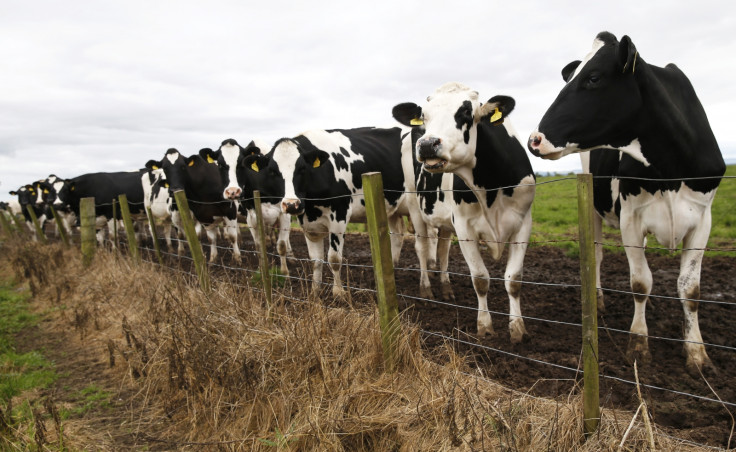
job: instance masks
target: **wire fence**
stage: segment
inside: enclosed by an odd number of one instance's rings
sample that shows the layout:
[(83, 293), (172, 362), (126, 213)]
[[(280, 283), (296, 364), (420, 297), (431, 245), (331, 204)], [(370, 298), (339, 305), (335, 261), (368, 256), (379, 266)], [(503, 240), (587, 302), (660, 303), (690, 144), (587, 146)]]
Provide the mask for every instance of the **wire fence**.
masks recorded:
[[(488, 341), (475, 337), (472, 326), (459, 324), (483, 312), (497, 318), (507, 319), (502, 324), (520, 318), (526, 323), (543, 325), (551, 331), (559, 331), (563, 329), (580, 330), (582, 323), (564, 318), (548, 318), (538, 315), (524, 315), (490, 307), (485, 309), (451, 300), (416, 296), (416, 286), (404, 282), (408, 280), (420, 281), (418, 275), (424, 271), (429, 275), (456, 279), (453, 289), (465, 287), (464, 294), (472, 284), (473, 275), (465, 271), (469, 267), (458, 263), (456, 257), (447, 270), (430, 269), (424, 270), (411, 258), (411, 265), (401, 260), (393, 271), (402, 278), (397, 295), (406, 309), (415, 304), (414, 312), (424, 310), (428, 307), (438, 311), (465, 312), (471, 316), (456, 314), (456, 326), (444, 330), (435, 328), (431, 321), (424, 321), (420, 312), (415, 317), (426, 340), (435, 340), (450, 343), (462, 350), (471, 350), (479, 356), (494, 356), (491, 361), (500, 358), (529, 362), (540, 368), (569, 373), (571, 385), (583, 374), (579, 360), (580, 347), (568, 349), (566, 354), (552, 353), (547, 356), (528, 347), (511, 345), (501, 340)], [(330, 259), (291, 255), (286, 259), (296, 271), (275, 276), (284, 282), (284, 286), (275, 289), (281, 297), (292, 302), (303, 302), (308, 288), (319, 290), (333, 286), (329, 278), (317, 278), (308, 271), (310, 266), (332, 267)], [(255, 289), (255, 278), (261, 276), (262, 270), (253, 265), (260, 253), (258, 245), (254, 243), (252, 249), (241, 249), (240, 253), (246, 257), (243, 265), (235, 265), (226, 257), (233, 249), (216, 240), (212, 243), (202, 243), (202, 248), (215, 250), (222, 258), (209, 264), (210, 270), (228, 274), (227, 283)], [(716, 340), (696, 342), (685, 339), (654, 334), (644, 335), (604, 324), (597, 326), (600, 336), (615, 334), (622, 337), (637, 338), (646, 337), (651, 341), (702, 346), (710, 352), (719, 354), (719, 365), (736, 364), (736, 345), (733, 334), (716, 334)], [(371, 275), (374, 268), (368, 253), (347, 246), (339, 262), (346, 277), (336, 287), (351, 294), (377, 295)], [(546, 272), (548, 279), (540, 280), (535, 277), (545, 272), (531, 272), (533, 277), (509, 279), (494, 265), (502, 276), (490, 275), (486, 279), (497, 290), (501, 291), (504, 284), (513, 282), (528, 288), (560, 292), (579, 297), (581, 284), (578, 275), (567, 275), (563, 278), (554, 270)], [(688, 301), (732, 311), (718, 311), (724, 330), (728, 331), (729, 322), (735, 318), (736, 302), (712, 297), (682, 298), (664, 293), (644, 293), (607, 286), (603, 282), (599, 288), (605, 294), (619, 298), (626, 297), (630, 300), (636, 296), (667, 302), (674, 301), (684, 302)], [(660, 394), (689, 399), (701, 404), (711, 404), (730, 413), (736, 406), (736, 398), (727, 401), (701, 385), (689, 381), (681, 388), (643, 382), (637, 385), (648, 390), (650, 397), (655, 398)], [(538, 236), (524, 242), (502, 240), (494, 241), (499, 245), (506, 246), (524, 244), (533, 247), (565, 244), (575, 246), (579, 244), (578, 235), (564, 228), (559, 236)], [(164, 259), (164, 267), (196, 279), (197, 275), (192, 268), (193, 258), (186, 254), (163, 248), (159, 253)], [(642, 248), (651, 253), (666, 251), (672, 253), (672, 249), (654, 245), (626, 245), (613, 239), (610, 230), (597, 245), (615, 249)], [(628, 361), (624, 359), (623, 372), (607, 373), (614, 365), (602, 365), (601, 378), (626, 386), (636, 387), (638, 382), (619, 376), (626, 371)], [(143, 258), (155, 264), (158, 250), (148, 243), (163, 242), (165, 238), (160, 233), (155, 237), (135, 245), (143, 252)], [(126, 235), (120, 231), (116, 236), (109, 234), (104, 239), (105, 246), (130, 250)], [(710, 246), (699, 248), (678, 248), (678, 252), (689, 250), (716, 252), (729, 258), (736, 250), (735, 246)], [(419, 239), (440, 239), (435, 235), (422, 235), (406, 231), (391, 231), (392, 237), (415, 243)], [(575, 179), (564, 177), (537, 183), (538, 194), (548, 187), (569, 182)], [(459, 238), (453, 235), (450, 239), (452, 243), (473, 242), (480, 249), (492, 241), (475, 238)], [(170, 240), (174, 249), (191, 246), (188, 241), (175, 235)], [(353, 234), (345, 230), (329, 231), (344, 244)], [(362, 192), (338, 197), (317, 199), (305, 198), (304, 202), (319, 201), (349, 197), (356, 199), (362, 198)], [(567, 197), (556, 199), (560, 204), (575, 204), (576, 197), (573, 190)], [(279, 231), (277, 225), (269, 224), (264, 227), (269, 238)], [(292, 225), (290, 236), (292, 240), (305, 228)], [(265, 250), (267, 258), (274, 261), (285, 256)], [(250, 244), (247, 232), (240, 230), (240, 242)], [(76, 242), (80, 242), (80, 234), (76, 229), (70, 236)], [(211, 201), (215, 204), (233, 205), (233, 200)], [(148, 226), (138, 222), (138, 232), (146, 233)], [(490, 294), (493, 298), (504, 299), (506, 294), (502, 292)], [(550, 376), (543, 373), (525, 378), (543, 379)], [(521, 305), (524, 309), (535, 302), (526, 298)], [(608, 360), (615, 352), (601, 352), (601, 361), (605, 354)], [(421, 196), (429, 192), (416, 191), (407, 194)], [(545, 341), (550, 338), (532, 337), (531, 341)], [(676, 279), (670, 278), (672, 288), (676, 288)], [(724, 177), (724, 183), (730, 183), (733, 177)], [(575, 303), (570, 312), (579, 313)], [(186, 198), (189, 203), (206, 203)], [(96, 207), (113, 205), (109, 203), (99, 203)], [(508, 190), (516, 187), (501, 187), (496, 190)], [(632, 308), (634, 304), (629, 301), (627, 307)], [(402, 254), (412, 253), (405, 248)], [(356, 279), (357, 274), (368, 275)], [(322, 270), (326, 277), (331, 272)], [(449, 192), (445, 199), (453, 198)], [(363, 239), (362, 246), (368, 246)]]

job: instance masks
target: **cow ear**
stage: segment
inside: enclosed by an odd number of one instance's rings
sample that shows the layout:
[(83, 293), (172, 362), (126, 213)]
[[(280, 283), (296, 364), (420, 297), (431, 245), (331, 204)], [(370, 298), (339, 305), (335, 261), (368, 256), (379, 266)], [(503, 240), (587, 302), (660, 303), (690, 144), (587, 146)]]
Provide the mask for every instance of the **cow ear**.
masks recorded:
[(266, 156), (259, 154), (252, 154), (245, 157), (242, 162), (242, 166), (250, 170), (255, 172), (259, 172), (263, 169), (267, 167), (270, 159)]
[(399, 104), (393, 107), (392, 112), (393, 117), (400, 123), (406, 126), (419, 126), (423, 125), (422, 114), (422, 108), (414, 103), (407, 102)]
[(562, 77), (565, 82), (569, 82), (573, 75), (576, 69), (577, 69), (581, 62), (580, 60), (575, 60), (565, 66), (561, 71)]
[(213, 151), (212, 149), (208, 148), (204, 148), (199, 151), (199, 154), (201, 158), (209, 163), (216, 163), (221, 153), (221, 151)]
[(159, 161), (153, 160), (149, 160), (145, 165), (146, 168), (150, 170), (156, 170), (161, 168), (161, 165)]
[(251, 141), (246, 147), (242, 149), (241, 154), (244, 155), (258, 154), (262, 154), (262, 149), (257, 145), (256, 145), (254, 141)]
[(199, 155), (195, 154), (185, 159), (185, 162), (188, 167), (194, 167), (197, 159), (200, 158)]
[(313, 168), (318, 168), (322, 166), (330, 157), (328, 153), (324, 151), (320, 150), (316, 150), (305, 154), (303, 156), (306, 163)]
[(499, 125), (503, 123), (504, 119), (512, 112), (515, 106), (515, 101), (511, 96), (498, 95), (493, 97), (479, 108), (478, 115), (483, 122), (488, 115), (489, 117), (489, 122), (495, 125)]
[(8, 193), (12, 196), (16, 196), (19, 194), (15, 191), (13, 190)]
[(623, 36), (618, 46), (617, 53), (620, 67), (622, 67), (622, 73), (632, 72), (632, 75), (635, 71), (638, 53), (634, 44), (628, 36)]

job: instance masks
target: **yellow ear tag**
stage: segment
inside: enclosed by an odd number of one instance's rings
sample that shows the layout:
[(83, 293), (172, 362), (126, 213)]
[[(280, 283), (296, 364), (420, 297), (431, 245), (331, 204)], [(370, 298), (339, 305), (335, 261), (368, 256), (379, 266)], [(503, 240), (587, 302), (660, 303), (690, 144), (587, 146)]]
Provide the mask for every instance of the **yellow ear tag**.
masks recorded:
[(207, 155), (207, 162), (209, 163), (213, 163), (216, 161), (209, 155)]
[(313, 164), (313, 168), (318, 168), (321, 164), (320, 159), (317, 157), (314, 162)]
[(44, 189), (43, 192), (45, 194), (49, 194), (49, 190), (48, 189)]
[(191, 167), (194, 166), (194, 162), (193, 160), (189, 162), (188, 165), (189, 166)]
[(75, 188), (73, 185), (70, 189), (70, 191), (74, 191), (75, 189)]
[(159, 168), (158, 166), (154, 165), (152, 165), (152, 170), (158, 170)]
[(423, 125), (424, 124), (422, 119), (417, 118), (413, 118), (410, 122), (410, 125), (415, 126)]
[(490, 119), (491, 124), (492, 123), (496, 122), (501, 119), (503, 115), (502, 114), (499, 110), (500, 109), (496, 108), (493, 114)]
[(164, 183), (164, 187), (167, 188), (169, 188), (169, 184), (168, 183)]
[(259, 168), (256, 161), (254, 161), (251, 165), (251, 169), (256, 172), (259, 172)]

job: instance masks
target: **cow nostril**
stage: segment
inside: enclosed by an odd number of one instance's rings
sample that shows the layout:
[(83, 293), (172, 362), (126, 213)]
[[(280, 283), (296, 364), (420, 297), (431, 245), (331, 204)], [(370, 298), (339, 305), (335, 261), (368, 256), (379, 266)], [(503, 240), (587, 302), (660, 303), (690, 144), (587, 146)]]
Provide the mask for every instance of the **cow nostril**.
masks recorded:
[(542, 140), (540, 136), (536, 136), (531, 139), (532, 146), (536, 147), (540, 145)]

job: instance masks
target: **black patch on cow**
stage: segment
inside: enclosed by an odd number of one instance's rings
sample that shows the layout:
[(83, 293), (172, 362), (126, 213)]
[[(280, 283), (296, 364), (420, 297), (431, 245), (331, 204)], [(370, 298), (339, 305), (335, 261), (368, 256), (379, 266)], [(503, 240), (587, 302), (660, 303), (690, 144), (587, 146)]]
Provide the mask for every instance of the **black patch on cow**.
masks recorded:
[(332, 154), (336, 170), (344, 170), (346, 171), (350, 169), (350, 168), (347, 162), (342, 154)]
[(466, 99), (455, 113), (454, 117), (456, 124), (457, 130), (463, 130), (463, 127), (466, 127), (463, 133), (464, 141), (468, 145), (470, 138), (470, 131), (473, 125), (474, 118), (473, 117), (472, 103)]
[(342, 147), (340, 147), (340, 151), (343, 156), (348, 157), (350, 156), (349, 152), (344, 148)]
[(337, 251), (339, 246), (340, 242), (338, 235), (334, 233), (330, 233), (330, 245), (333, 250)]

